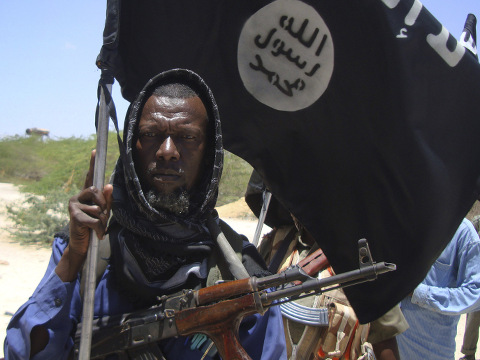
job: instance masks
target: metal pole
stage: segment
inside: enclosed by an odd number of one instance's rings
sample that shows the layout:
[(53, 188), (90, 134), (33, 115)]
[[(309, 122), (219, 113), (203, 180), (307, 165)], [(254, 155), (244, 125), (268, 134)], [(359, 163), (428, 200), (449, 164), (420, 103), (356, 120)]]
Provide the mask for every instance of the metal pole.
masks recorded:
[(261, 211), (259, 217), (256, 229), (253, 240), (253, 244), (256, 248), (257, 247), (259, 242), (260, 236), (268, 209), (272, 195), (267, 189), (265, 189), (263, 194), (264, 200)]
[(212, 236), (216, 241), (220, 251), (222, 253), (231, 273), (237, 280), (244, 279), (250, 277), (250, 276), (243, 264), (228, 241), (213, 217), (209, 216), (207, 219), (207, 226)]
[[(99, 240), (95, 232), (96, 231), (90, 230), (90, 244), (88, 250), (85, 266), (87, 266), (85, 291), (83, 299), (83, 311), (81, 335), (79, 351), (79, 360), (90, 360), (94, 307), (94, 303), (96, 284), (96, 274), (98, 251), (98, 244)], [(108, 138), (109, 118), (109, 114), (104, 92), (103, 87), (100, 87), (99, 109), (97, 131), (97, 139), (93, 185), (99, 189), (103, 189), (104, 184)], [(110, 94), (112, 89), (112, 84), (105, 84)]]

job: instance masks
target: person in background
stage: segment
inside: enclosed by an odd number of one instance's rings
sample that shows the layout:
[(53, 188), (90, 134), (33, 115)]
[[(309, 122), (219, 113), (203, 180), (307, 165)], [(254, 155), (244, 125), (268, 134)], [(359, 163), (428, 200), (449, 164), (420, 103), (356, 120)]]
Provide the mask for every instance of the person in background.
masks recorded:
[[(461, 351), (465, 356), (464, 356), (458, 360), (475, 360), (475, 355), (479, 336), (480, 318), (480, 309), (479, 311), (471, 312), (467, 314), (465, 329)], [(472, 220), (473, 225), (478, 235), (480, 231), (480, 216), (475, 216)]]
[(461, 314), (475, 311), (480, 309), (480, 240), (477, 232), (469, 220), (463, 219), (454, 236), (432, 266), (424, 280), (419, 284), (415, 290), (400, 303), (401, 309), (410, 326), (408, 330), (397, 337), (401, 358), (411, 360), (422, 359), (453, 360), (455, 356), (457, 325)]
[[(281, 305), (287, 346), (287, 355), (290, 360), (309, 359), (372, 359), (374, 355), (379, 360), (399, 360), (400, 358), (395, 337), (409, 327), (398, 305), (380, 318), (369, 324), (360, 324), (343, 291), (339, 289), (315, 296), (298, 300), (292, 305)], [(304, 260), (313, 254), (323, 257), (324, 267), (308, 275), (316, 277), (327, 277), (333, 275), (333, 270), (313, 237), (292, 214), (287, 211), (272, 194), (264, 222), (274, 229), (264, 236), (258, 247), (260, 253), (266, 261), (271, 272), (280, 272), (292, 265), (302, 265)], [(245, 201), (255, 215), (259, 216), (263, 201), (262, 197), (265, 187), (259, 174), (253, 170), (245, 195)], [(299, 315), (303, 310), (316, 314), (321, 321), (314, 325), (304, 323)]]

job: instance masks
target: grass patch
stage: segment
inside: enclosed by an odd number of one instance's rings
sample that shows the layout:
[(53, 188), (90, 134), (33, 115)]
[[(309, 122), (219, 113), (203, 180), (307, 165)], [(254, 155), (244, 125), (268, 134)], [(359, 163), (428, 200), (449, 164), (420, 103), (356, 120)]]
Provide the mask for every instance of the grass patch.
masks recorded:
[(218, 207), (235, 201), (244, 196), (251, 173), (253, 169), (250, 164), (232, 153), (225, 151), (224, 162), (224, 167), (221, 180), (219, 187), (219, 194), (217, 204)]
[[(23, 191), (39, 195), (44, 195), (54, 190), (63, 189), (67, 191), (72, 187), (82, 188), (89, 163), (90, 153), (96, 146), (96, 141), (94, 136), (86, 139), (73, 137), (56, 140), (47, 139), (43, 141), (41, 137), (34, 136), (30, 137), (17, 137), (3, 138), (0, 142), (0, 181), (13, 183), (17, 185), (24, 185)], [(115, 133), (109, 133), (106, 180), (108, 180), (118, 155), (118, 147)]]

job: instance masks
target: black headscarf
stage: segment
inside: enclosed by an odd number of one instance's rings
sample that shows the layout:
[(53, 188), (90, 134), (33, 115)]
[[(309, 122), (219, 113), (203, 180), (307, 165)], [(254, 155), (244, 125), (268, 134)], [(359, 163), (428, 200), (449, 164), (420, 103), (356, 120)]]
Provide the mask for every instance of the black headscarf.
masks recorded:
[[(121, 285), (145, 298), (171, 292), (200, 283), (207, 278), (207, 259), (214, 245), (205, 223), (206, 217), (212, 214), (219, 220), (214, 207), (217, 199), (218, 188), (223, 166), (223, 147), (220, 120), (216, 103), (212, 93), (203, 80), (191, 70), (175, 69), (161, 73), (150, 80), (139, 94), (130, 107), (126, 117), (124, 129), (124, 152), (117, 163), (113, 177), (113, 217), (110, 229), (110, 239), (112, 250), (112, 264)], [(133, 163), (133, 150), (135, 146), (138, 123), (145, 103), (158, 86), (171, 83), (181, 83), (187, 85), (199, 94), (208, 114), (207, 135), (206, 168), (202, 177), (191, 191), (189, 211), (184, 215), (178, 215), (153, 208), (146, 199)]]

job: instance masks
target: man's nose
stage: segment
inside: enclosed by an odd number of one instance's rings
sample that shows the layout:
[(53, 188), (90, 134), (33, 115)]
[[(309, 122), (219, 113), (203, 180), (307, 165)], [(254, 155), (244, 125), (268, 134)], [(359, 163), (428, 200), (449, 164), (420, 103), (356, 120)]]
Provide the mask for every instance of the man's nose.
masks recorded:
[(173, 139), (169, 136), (165, 138), (165, 139), (160, 145), (160, 146), (156, 154), (157, 158), (157, 159), (161, 159), (165, 161), (176, 161), (179, 159), (180, 155)]

